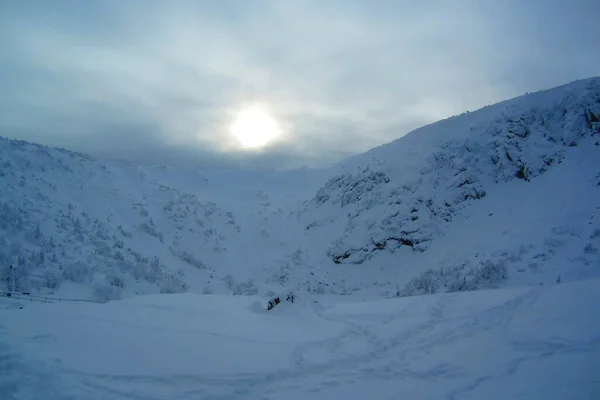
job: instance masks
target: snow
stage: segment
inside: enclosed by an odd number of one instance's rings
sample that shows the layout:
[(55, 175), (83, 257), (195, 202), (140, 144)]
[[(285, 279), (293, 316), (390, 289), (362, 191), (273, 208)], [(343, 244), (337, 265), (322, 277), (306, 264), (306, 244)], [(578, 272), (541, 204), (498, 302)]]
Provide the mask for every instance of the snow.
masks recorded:
[(349, 303), (314, 304), (315, 298), (305, 297), (294, 303), (282, 303), (271, 312), (253, 306), (257, 298), (189, 294), (144, 296), (101, 304), (52, 304), (21, 302), (22, 310), (9, 300), (1, 300), (0, 385), (4, 399), (36, 399), (43, 392), (48, 400), (72, 398), (217, 399), (227, 398), (298, 399), (312, 398), (391, 399), (401, 395), (410, 398), (543, 398), (547, 399), (592, 398), (600, 393), (600, 319), (594, 317), (600, 302), (599, 279), (572, 283)]
[[(83, 154), (0, 138), (0, 394), (2, 399), (127, 398), (154, 399), (267, 398), (593, 398), (599, 396), (599, 318), (594, 318), (600, 279), (600, 78), (592, 78), (510, 100), (426, 126), (392, 142), (332, 166), (289, 171), (211, 170), (164, 166), (147, 166), (97, 160)], [(265, 310), (269, 298), (292, 291), (298, 300)]]

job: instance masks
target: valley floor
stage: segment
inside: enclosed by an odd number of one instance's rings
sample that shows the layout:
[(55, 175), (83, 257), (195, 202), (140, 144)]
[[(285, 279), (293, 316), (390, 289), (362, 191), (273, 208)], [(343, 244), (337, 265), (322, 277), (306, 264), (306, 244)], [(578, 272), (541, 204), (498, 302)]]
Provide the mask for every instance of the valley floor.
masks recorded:
[(102, 304), (48, 304), (0, 299), (0, 397), (5, 400), (20, 399), (287, 399), (511, 399), (515, 398), (556, 399), (591, 399), (600, 397), (600, 320), (597, 316), (600, 299), (600, 279), (542, 286), (426, 296), (355, 303), (329, 303), (327, 299), (300, 297), (294, 304), (284, 303), (267, 313), (256, 298), (190, 294), (145, 296)]

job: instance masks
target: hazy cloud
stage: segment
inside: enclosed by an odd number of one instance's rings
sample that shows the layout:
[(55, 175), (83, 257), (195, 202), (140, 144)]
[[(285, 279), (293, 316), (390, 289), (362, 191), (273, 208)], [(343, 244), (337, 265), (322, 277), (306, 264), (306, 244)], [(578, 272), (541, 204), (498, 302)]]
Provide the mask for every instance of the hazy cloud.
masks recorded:
[[(600, 54), (597, 39), (600, 35), (595, 1), (426, 1), (422, 2), (388, 1), (370, 2), (345, 0), (331, 1), (191, 1), (161, 2), (106, 0), (100, 2), (31, 0), (0, 3), (0, 135), (67, 147), (101, 156), (155, 163), (186, 163), (207, 166), (239, 166), (282, 167), (330, 162), (394, 139), (426, 123), (532, 91), (599, 74)], [(227, 129), (237, 111), (243, 104), (266, 104), (285, 131), (281, 141), (257, 152), (241, 152)]]

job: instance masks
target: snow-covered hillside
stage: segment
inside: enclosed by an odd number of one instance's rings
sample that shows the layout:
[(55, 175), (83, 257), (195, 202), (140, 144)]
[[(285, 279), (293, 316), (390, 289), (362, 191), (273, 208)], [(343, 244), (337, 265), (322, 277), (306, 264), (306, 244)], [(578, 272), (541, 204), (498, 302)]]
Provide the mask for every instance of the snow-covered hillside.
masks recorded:
[[(327, 168), (286, 171), (204, 171), (164, 166), (144, 166), (96, 160), (86, 155), (0, 138), (0, 399), (11, 399), (356, 399), (435, 398), (452, 399), (510, 398), (587, 399), (600, 397), (600, 321), (595, 315), (600, 299), (600, 77), (524, 96), (423, 127), (396, 141)], [(296, 299), (266, 311), (265, 302), (274, 295), (293, 291)]]
[(600, 79), (587, 79), (550, 90), (527, 95), (423, 127), (390, 144), (384, 145), (330, 168), (283, 171), (207, 171), (160, 166), (142, 166), (96, 160), (85, 155), (12, 140), (0, 139), (0, 272), (3, 288), (43, 295), (108, 300), (139, 294), (183, 292), (264, 295), (284, 289), (312, 292), (374, 297), (467, 290), (511, 284), (535, 284), (600, 276), (600, 214)]
[(296, 208), (304, 189), (313, 187), (320, 174), (312, 171), (286, 172), (216, 171), (204, 173), (198, 170), (167, 167), (147, 167), (111, 162), (98, 161), (84, 155), (27, 143), (2, 139), (0, 143), (0, 242), (0, 273), (3, 285), (12, 284), (9, 266), (13, 265), (16, 290), (61, 296), (67, 295), (106, 300), (134, 294), (194, 291), (255, 294), (257, 290), (251, 279), (257, 274), (256, 268), (270, 262), (274, 264), (282, 257), (280, 245), (285, 245), (286, 227), (272, 222), (283, 218), (283, 208)]
[[(515, 281), (533, 283), (544, 280), (538, 272), (556, 271), (555, 279), (563, 268), (570, 279), (597, 274), (600, 266), (596, 253), (599, 222), (600, 186), (600, 79), (589, 79), (554, 89), (525, 96), (423, 127), (396, 141), (355, 157), (342, 164), (340, 173), (329, 180), (304, 207), (300, 215), (306, 222), (307, 237), (326, 238), (320, 249), (337, 264), (363, 264), (365, 269), (385, 269), (393, 275), (388, 280), (403, 283), (407, 275), (424, 268), (428, 270), (414, 289), (407, 287), (407, 292), (431, 292), (450, 287), (455, 290), (500, 283), (505, 277)], [(457, 277), (466, 277), (468, 282), (457, 281)]]

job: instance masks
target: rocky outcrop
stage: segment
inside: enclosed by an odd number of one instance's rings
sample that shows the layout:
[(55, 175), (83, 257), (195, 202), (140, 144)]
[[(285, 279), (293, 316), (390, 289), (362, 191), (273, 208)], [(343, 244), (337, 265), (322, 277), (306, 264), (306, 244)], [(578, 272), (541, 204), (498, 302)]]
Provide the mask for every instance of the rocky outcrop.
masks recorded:
[[(430, 154), (405, 164), (379, 159), (345, 174), (336, 176), (319, 189), (311, 202), (312, 210), (333, 205), (348, 209), (346, 226), (329, 248), (328, 254), (335, 263), (362, 263), (380, 251), (393, 251), (404, 246), (418, 252), (426, 251), (432, 241), (443, 232), (445, 225), (452, 222), (455, 214), (473, 202), (482, 199), (495, 185), (517, 179), (527, 182), (541, 175), (564, 160), (570, 147), (574, 147), (600, 132), (600, 80), (589, 80), (584, 88), (572, 88), (552, 100), (544, 97), (544, 93), (524, 96), (495, 106), (497, 113), (491, 113), (489, 109), (454, 117), (464, 119), (464, 125), (453, 121), (454, 126), (468, 126), (469, 133), (448, 131), (448, 140), (439, 142), (432, 148), (419, 149)], [(405, 178), (400, 172), (405, 169), (409, 171), (420, 170), (419, 176), (409, 173)], [(402, 139), (395, 144), (401, 154)], [(428, 135), (426, 126), (418, 135)], [(479, 116), (484, 111), (489, 115), (486, 119)], [(441, 120), (436, 129), (446, 122)]]

